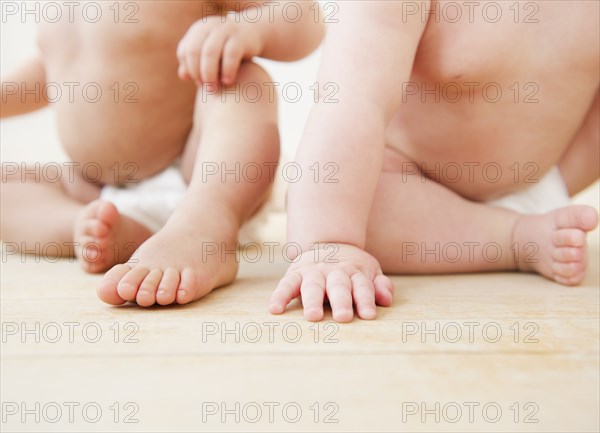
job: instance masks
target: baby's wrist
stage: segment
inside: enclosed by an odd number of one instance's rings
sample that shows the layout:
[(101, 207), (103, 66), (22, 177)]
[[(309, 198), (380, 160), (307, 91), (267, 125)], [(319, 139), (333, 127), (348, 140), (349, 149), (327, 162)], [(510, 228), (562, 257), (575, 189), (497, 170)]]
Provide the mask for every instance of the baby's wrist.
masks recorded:
[(288, 251), (288, 254), (292, 260), (302, 255), (309, 253), (313, 253), (316, 251), (323, 251), (325, 252), (334, 250), (335, 251), (342, 247), (352, 247), (360, 249), (364, 249), (364, 245), (360, 245), (346, 241), (328, 240), (314, 240), (310, 241), (294, 239), (290, 239), (287, 243), (286, 247)]
[(238, 23), (238, 24), (242, 30), (243, 35), (243, 39), (246, 43), (249, 56), (255, 56), (260, 57), (264, 50), (268, 36), (266, 27), (259, 22), (255, 23), (245, 22), (242, 17), (242, 21)]

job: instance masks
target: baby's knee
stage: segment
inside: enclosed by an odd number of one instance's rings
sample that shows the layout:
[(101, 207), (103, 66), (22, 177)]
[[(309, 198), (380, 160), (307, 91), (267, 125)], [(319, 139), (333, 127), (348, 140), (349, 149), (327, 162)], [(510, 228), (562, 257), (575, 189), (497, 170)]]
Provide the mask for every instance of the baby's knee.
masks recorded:
[(256, 83), (262, 86), (264, 83), (271, 84), (272, 80), (270, 76), (264, 68), (256, 63), (251, 61), (241, 63), (238, 73), (238, 83), (243, 85), (246, 84)]
[(258, 102), (266, 104), (275, 104), (276, 100), (277, 88), (274, 82), (266, 70), (262, 66), (250, 61), (241, 64), (238, 75), (237, 89), (245, 99), (254, 102)]
[(227, 87), (210, 84), (201, 88), (198, 94), (196, 108), (197, 121), (212, 111), (214, 106), (224, 107), (222, 106), (251, 107), (252, 113), (267, 113), (276, 114), (276, 100), (277, 88), (269, 75), (264, 68), (252, 62), (243, 62), (240, 66), (237, 77), (236, 83)]

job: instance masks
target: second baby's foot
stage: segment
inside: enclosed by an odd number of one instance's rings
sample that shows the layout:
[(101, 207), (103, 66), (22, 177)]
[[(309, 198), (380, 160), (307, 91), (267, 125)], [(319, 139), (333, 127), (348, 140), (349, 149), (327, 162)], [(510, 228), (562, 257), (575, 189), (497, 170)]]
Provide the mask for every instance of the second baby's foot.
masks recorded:
[(116, 264), (126, 262), (140, 245), (151, 236), (151, 232), (142, 224), (125, 215), (120, 214), (116, 207), (111, 202), (97, 200), (88, 204), (80, 213), (75, 224), (74, 231), (75, 253), (84, 270), (94, 273), (106, 271)]
[(536, 272), (561, 284), (568, 285), (576, 285), (582, 282), (585, 276), (587, 265), (586, 237), (588, 232), (594, 229), (598, 223), (598, 213), (594, 208), (587, 206), (569, 206), (541, 215), (524, 215), (519, 217), (515, 224), (513, 232), (513, 244), (515, 248), (516, 260), (520, 270)]
[(98, 297), (105, 302), (114, 305), (119, 305), (129, 301), (134, 301), (145, 307), (154, 305), (185, 304), (197, 300), (215, 288), (225, 285), (233, 281), (236, 275), (238, 266), (235, 251), (238, 227), (236, 223), (229, 219), (215, 213), (211, 216), (188, 215), (183, 218), (171, 218), (165, 227), (142, 244), (127, 263), (115, 266), (106, 273), (97, 290)]

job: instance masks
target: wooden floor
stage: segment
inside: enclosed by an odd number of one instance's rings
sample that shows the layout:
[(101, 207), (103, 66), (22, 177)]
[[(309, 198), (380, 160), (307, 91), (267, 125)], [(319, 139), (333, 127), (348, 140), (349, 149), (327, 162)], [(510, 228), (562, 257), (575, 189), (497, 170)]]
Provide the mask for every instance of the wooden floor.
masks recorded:
[(16, 256), (3, 257), (1, 279), (2, 346), (1, 371), (2, 431), (327, 431), (522, 431), (599, 431), (599, 299), (598, 232), (591, 235), (591, 270), (582, 287), (563, 287), (531, 274), (500, 274), (394, 278), (398, 295), (392, 308), (380, 310), (377, 321), (336, 325), (330, 315), (319, 325), (306, 323), (297, 304), (287, 315), (276, 317), (266, 314), (267, 300), (286, 264), (278, 255), (275, 263), (243, 264), (238, 282), (186, 307), (141, 309), (133, 305), (117, 308), (100, 304), (93, 290), (100, 277), (84, 274), (75, 263)]

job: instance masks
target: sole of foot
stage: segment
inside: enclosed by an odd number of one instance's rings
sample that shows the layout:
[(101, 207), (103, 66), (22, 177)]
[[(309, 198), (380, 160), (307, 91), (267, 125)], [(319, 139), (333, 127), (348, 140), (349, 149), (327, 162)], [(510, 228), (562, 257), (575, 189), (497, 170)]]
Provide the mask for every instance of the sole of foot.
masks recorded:
[(513, 233), (513, 245), (518, 245), (518, 255), (516, 259), (519, 269), (523, 271), (536, 272), (561, 284), (570, 286), (580, 284), (585, 277), (587, 266), (587, 233), (595, 229), (598, 224), (598, 213), (593, 207), (576, 205), (566, 207), (541, 215), (523, 215), (516, 221)]

